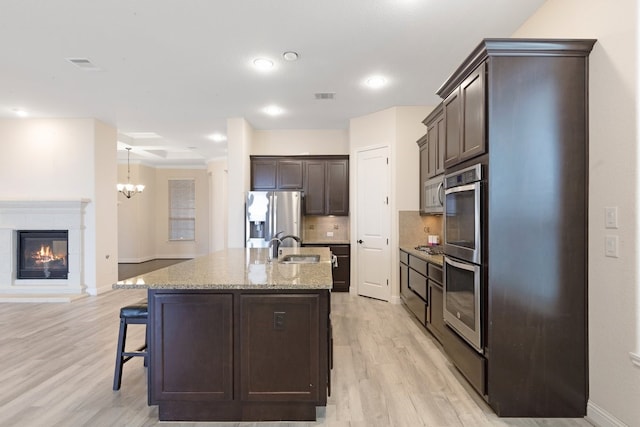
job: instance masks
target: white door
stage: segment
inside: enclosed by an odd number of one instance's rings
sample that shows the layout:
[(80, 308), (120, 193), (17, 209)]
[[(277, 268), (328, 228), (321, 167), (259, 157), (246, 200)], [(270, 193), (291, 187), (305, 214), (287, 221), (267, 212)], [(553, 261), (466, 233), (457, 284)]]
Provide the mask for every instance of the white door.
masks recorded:
[(358, 295), (389, 301), (390, 297), (390, 256), (389, 239), (390, 229), (389, 184), (390, 177), (388, 159), (389, 147), (384, 147), (368, 150), (364, 150), (357, 153), (357, 210), (356, 225), (357, 231)]

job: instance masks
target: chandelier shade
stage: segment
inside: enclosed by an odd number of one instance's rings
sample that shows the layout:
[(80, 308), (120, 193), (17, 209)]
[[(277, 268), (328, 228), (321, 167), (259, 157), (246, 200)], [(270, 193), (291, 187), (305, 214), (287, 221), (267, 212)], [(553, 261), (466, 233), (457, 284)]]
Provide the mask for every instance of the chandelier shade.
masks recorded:
[(145, 186), (141, 184), (134, 184), (130, 183), (130, 154), (131, 148), (127, 146), (127, 184), (117, 183), (117, 191), (123, 194), (125, 197), (130, 198), (137, 193), (143, 192)]

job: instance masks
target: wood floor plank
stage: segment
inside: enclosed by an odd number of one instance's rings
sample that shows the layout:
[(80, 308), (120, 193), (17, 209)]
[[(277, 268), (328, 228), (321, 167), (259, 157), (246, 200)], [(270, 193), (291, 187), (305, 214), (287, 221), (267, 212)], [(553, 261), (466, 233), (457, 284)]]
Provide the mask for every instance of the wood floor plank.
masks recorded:
[[(0, 427), (62, 426), (193, 427), (213, 426), (236, 427), (361, 427), (382, 426), (413, 427), (417, 426), (444, 427), (492, 426), (535, 427), (549, 426), (586, 427), (590, 425), (583, 419), (499, 419), (465, 381), (444, 355), (437, 341), (401, 306), (343, 293), (332, 294), (332, 319), (334, 330), (334, 368), (332, 372), (332, 393), (325, 408), (319, 410), (317, 423), (159, 423), (157, 407), (147, 407), (146, 372), (140, 357), (125, 364), (121, 391), (112, 391), (112, 385), (120, 307), (147, 296), (144, 291), (121, 290), (75, 300), (70, 303), (0, 303), (0, 398)], [(144, 339), (144, 328), (133, 325), (127, 340), (134, 346)]]

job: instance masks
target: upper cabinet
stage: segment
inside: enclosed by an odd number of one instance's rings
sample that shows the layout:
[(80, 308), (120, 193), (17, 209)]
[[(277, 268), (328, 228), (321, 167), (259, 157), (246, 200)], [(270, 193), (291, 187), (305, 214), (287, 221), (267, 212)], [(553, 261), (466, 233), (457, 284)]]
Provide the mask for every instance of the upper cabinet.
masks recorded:
[(303, 177), (304, 173), (303, 166), (304, 165), (302, 160), (287, 159), (280, 159), (278, 162), (278, 171), (277, 175), (278, 181), (278, 189), (283, 190), (301, 190), (304, 188), (303, 181)]
[(340, 159), (329, 159), (318, 158), (314, 159), (305, 160), (305, 164), (304, 211), (306, 215), (348, 215), (349, 204), (348, 191), (348, 159), (344, 158)]
[[(421, 154), (420, 158), (421, 166), (421, 183), (427, 179), (444, 173), (445, 141), (445, 127), (443, 105), (441, 104), (432, 111), (423, 121), (427, 129), (426, 135), (417, 142), (421, 148)], [(422, 148), (426, 149), (426, 153), (422, 152)], [(426, 163), (423, 166), (422, 162)]]
[(302, 160), (285, 158), (251, 156), (251, 190), (303, 190), (303, 185), (304, 165)]
[(277, 160), (272, 158), (251, 158), (251, 190), (273, 190), (277, 189)]
[(309, 215), (338, 215), (346, 216), (349, 212), (349, 189), (348, 156), (251, 156), (251, 190), (278, 190), (291, 191), (300, 190), (304, 192), (304, 214)]
[(444, 120), (444, 143), (445, 147), (444, 166), (448, 168), (466, 160), (486, 152), (485, 117), (486, 108), (485, 97), (485, 83), (486, 79), (485, 70), (485, 64), (481, 63), (466, 79), (443, 100)]

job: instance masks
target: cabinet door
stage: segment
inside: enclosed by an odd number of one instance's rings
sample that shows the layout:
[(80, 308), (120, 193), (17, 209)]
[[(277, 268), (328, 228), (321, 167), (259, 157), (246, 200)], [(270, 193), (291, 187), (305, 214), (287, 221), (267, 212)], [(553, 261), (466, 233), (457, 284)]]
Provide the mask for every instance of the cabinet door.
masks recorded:
[(458, 163), (460, 158), (461, 118), (462, 114), (461, 111), (460, 92), (458, 88), (443, 101), (445, 137), (444, 167), (449, 167)]
[(303, 190), (303, 160), (278, 160), (278, 169), (277, 173), (278, 179), (278, 190)]
[(435, 175), (441, 174), (445, 172), (444, 158), (445, 154), (445, 125), (444, 114), (440, 114), (436, 120), (437, 136), (435, 167)]
[(153, 324), (157, 326), (152, 331), (151, 366), (153, 370), (151, 377), (154, 400), (176, 401), (181, 400), (230, 400), (234, 399), (233, 326), (233, 294), (161, 294), (152, 296), (153, 300)]
[(349, 211), (349, 185), (348, 160), (344, 159), (342, 160), (328, 160), (326, 170), (326, 184), (325, 188), (326, 194), (326, 215), (348, 215)]
[(442, 341), (442, 337), (445, 332), (446, 324), (445, 326), (443, 315), (443, 289), (431, 281), (429, 281), (429, 302), (427, 318), (427, 329), (434, 334), (435, 337), (440, 341)]
[(426, 208), (426, 203), (424, 187), (424, 182), (428, 179), (429, 173), (429, 153), (427, 139), (427, 135), (417, 141), (420, 147), (419, 152), (419, 175), (420, 173), (419, 189), (420, 211), (424, 212)]
[(333, 269), (333, 286), (332, 290), (335, 292), (348, 292), (350, 285), (350, 245), (335, 245), (329, 247), (332, 253), (337, 256), (338, 267)]
[(468, 77), (463, 82), (460, 87), (460, 91), (462, 110), (462, 131), (460, 151), (460, 161), (485, 153), (485, 77), (485, 64), (483, 63)]
[(428, 127), (427, 132), (428, 159), (427, 176), (428, 179), (436, 175), (436, 170), (437, 164), (436, 157), (437, 159), (438, 138), (438, 134), (437, 125), (438, 124), (434, 123)]
[(248, 401), (318, 401), (321, 393), (326, 391), (326, 384), (321, 384), (320, 373), (320, 303), (318, 294), (255, 294), (246, 294), (241, 296), (241, 383), (240, 394), (242, 399)]
[(325, 192), (325, 172), (326, 162), (323, 160), (307, 160), (305, 163), (305, 183), (304, 194), (305, 214), (310, 215), (323, 215), (325, 212), (325, 201), (326, 197)]
[(277, 189), (277, 160), (273, 159), (251, 159), (251, 190), (273, 190)]

